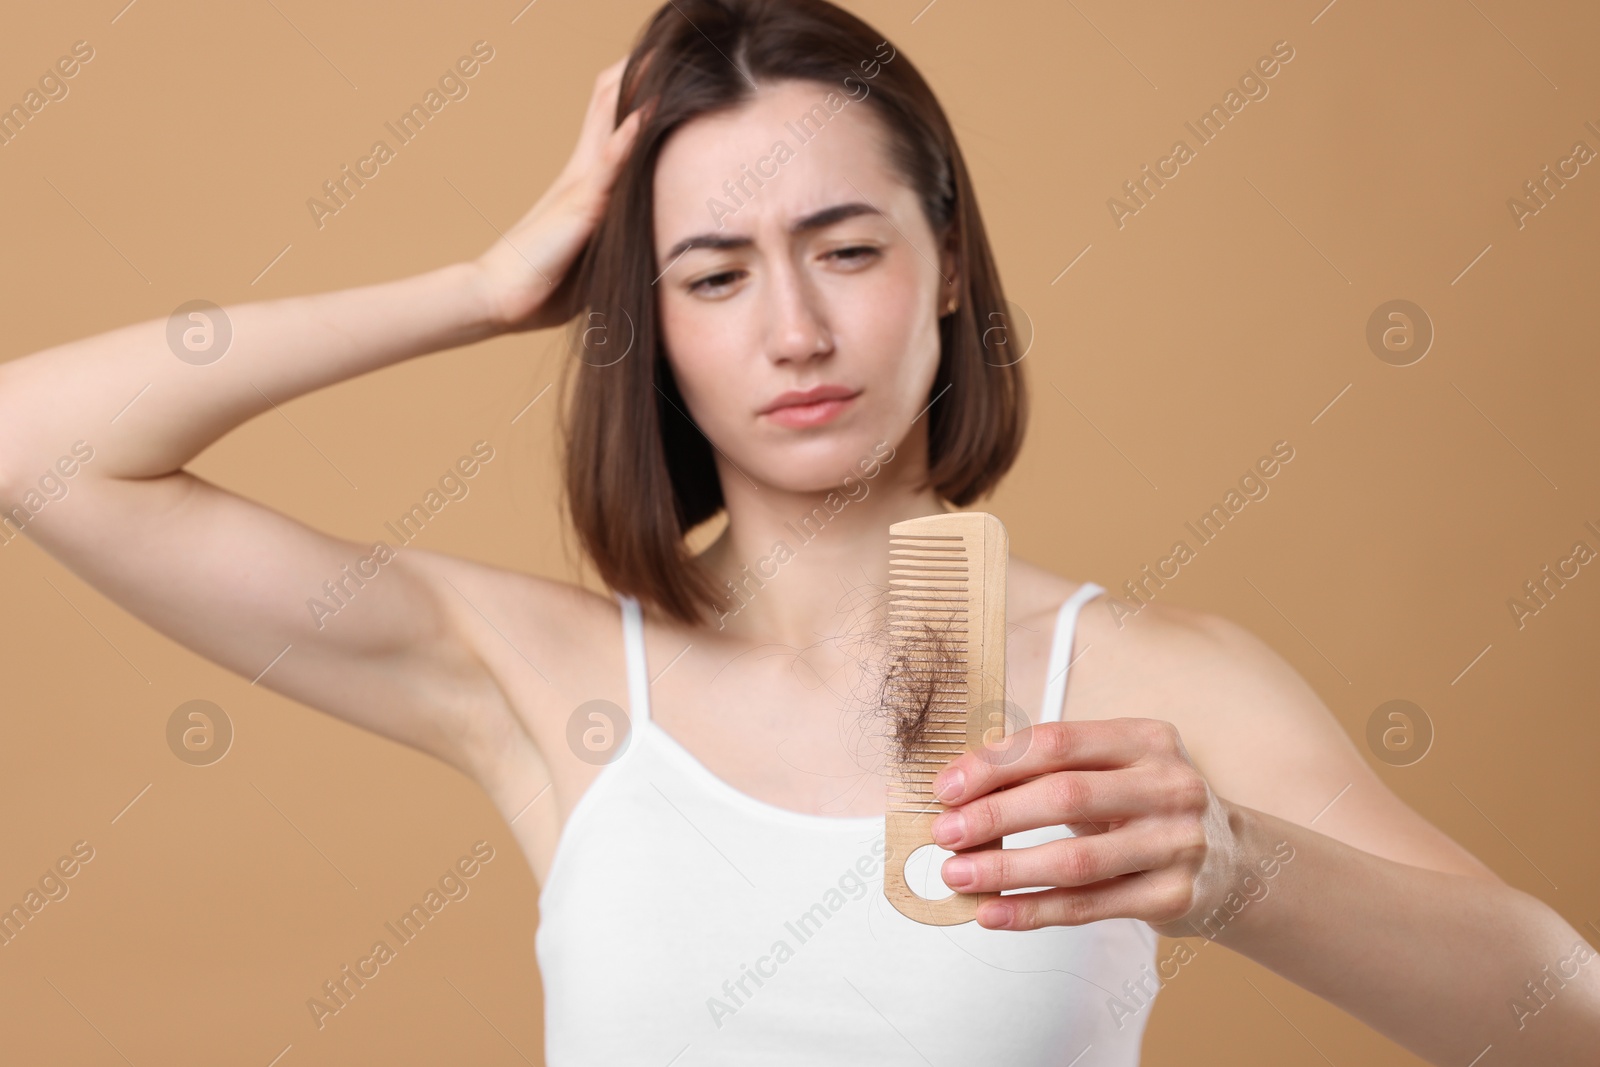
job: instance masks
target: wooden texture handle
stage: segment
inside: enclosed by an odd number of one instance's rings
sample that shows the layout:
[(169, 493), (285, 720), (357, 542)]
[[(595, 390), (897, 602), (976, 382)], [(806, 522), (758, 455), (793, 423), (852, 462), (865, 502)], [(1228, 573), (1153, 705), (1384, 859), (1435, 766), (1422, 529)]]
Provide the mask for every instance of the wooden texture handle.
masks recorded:
[[(933, 819), (945, 806), (939, 804), (932, 810), (918, 814), (891, 812), (887, 814), (884, 883), (885, 894), (897, 911), (909, 918), (926, 925), (939, 926), (958, 925), (975, 920), (977, 907), (982, 901), (998, 897), (998, 892), (971, 893), (955, 892), (941, 899), (925, 899), (910, 888), (905, 875), (905, 863), (918, 848), (932, 843), (931, 824)], [(961, 851), (963, 854), (1001, 846), (999, 840)]]

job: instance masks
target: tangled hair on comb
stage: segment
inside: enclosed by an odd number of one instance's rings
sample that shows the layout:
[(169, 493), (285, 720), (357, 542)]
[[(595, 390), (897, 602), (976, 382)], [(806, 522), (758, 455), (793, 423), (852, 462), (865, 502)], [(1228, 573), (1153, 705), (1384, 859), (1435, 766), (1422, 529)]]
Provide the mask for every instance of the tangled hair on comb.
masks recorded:
[(950, 623), (935, 623), (928, 620), (896, 620), (893, 625), (898, 629), (915, 631), (912, 635), (896, 634), (891, 638), (887, 665), (879, 684), (877, 705), (888, 720), (890, 743), (894, 758), (901, 764), (911, 760), (927, 736), (934, 712), (936, 696), (950, 691), (946, 674), (959, 662), (959, 646), (949, 633)]
[(951, 624), (890, 617), (892, 591), (888, 587), (869, 582), (855, 587), (839, 610), (848, 617), (842, 632), (828, 641), (860, 668), (860, 681), (843, 697), (866, 727), (861, 748), (880, 763), (874, 768), (862, 763), (863, 772), (885, 771), (884, 760), (904, 763), (913, 756), (926, 738), (941, 690), (941, 672), (961, 668), (960, 643), (949, 631)]

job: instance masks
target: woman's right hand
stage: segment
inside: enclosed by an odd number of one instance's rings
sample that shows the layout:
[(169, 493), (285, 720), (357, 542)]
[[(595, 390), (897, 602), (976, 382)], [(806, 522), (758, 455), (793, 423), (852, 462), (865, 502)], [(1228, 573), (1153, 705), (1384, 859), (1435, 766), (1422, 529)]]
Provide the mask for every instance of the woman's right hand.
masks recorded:
[(495, 323), (505, 331), (522, 331), (559, 325), (575, 315), (569, 271), (603, 214), (617, 173), (632, 146), (645, 108), (636, 108), (613, 130), (612, 125), (620, 84), (627, 57), (599, 72), (577, 144), (568, 162), (546, 192), (523, 217), (475, 261)]

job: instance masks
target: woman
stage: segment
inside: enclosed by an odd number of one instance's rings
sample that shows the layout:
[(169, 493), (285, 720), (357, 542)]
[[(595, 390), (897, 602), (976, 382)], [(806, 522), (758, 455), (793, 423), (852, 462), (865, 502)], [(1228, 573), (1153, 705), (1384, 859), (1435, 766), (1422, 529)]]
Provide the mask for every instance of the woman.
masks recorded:
[[(1156, 956), (1156, 934), (1217, 939), (1347, 1010), (1433, 1063), (1576, 1063), (1600, 1032), (1600, 967), (1578, 967), (1580, 935), (1538, 900), (1509, 887), (1386, 790), (1305, 682), (1258, 640), (1218, 617), (1152, 604), (1130, 622), (1086, 607), (1102, 591), (1013, 558), (1008, 569), (1010, 691), (1025, 721), (1001, 747), (952, 761), (938, 840), (952, 851), (1004, 839), (936, 868), (948, 887), (1004, 893), (966, 927), (926, 927), (899, 916), (882, 898), (883, 751), (861, 697), (877, 677), (889, 523), (981, 501), (1016, 457), (1026, 416), (1022, 369), (1003, 344), (1005, 303), (964, 165), (945, 117), (908, 57), (862, 22), (819, 0), (675, 0), (656, 14), (629, 58), (599, 75), (577, 148), (554, 184), (520, 222), (478, 258), (382, 285), (228, 308), (232, 345), (218, 360), (175, 359), (163, 320), (139, 324), (14, 360), (0, 371), (0, 463), (7, 502), (70, 441), (92, 443), (69, 499), (16, 520), (59, 560), (165, 634), (262, 685), (449, 761), (483, 785), (507, 820), (539, 880), (549, 1063), (839, 1062), (1134, 1063), (1149, 1007), (1194, 951)], [(268, 405), (422, 354), (574, 319), (580, 340), (567, 436), (568, 505), (585, 549), (615, 597), (409, 547), (350, 585), (344, 567), (374, 555), (187, 474), (183, 463)], [(1507, 1006), (1558, 968), (1560, 994), (1533, 1021)], [(331, 578), (343, 593), (336, 619), (306, 611), (305, 598)], [(698, 554), (684, 540), (721, 512), (727, 526)]]

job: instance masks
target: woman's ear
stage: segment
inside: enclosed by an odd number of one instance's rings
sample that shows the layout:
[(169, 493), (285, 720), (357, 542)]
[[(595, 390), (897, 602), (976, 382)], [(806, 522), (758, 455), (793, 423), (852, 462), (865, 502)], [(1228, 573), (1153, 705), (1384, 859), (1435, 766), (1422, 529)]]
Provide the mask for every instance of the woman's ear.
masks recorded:
[(941, 317), (954, 312), (959, 306), (962, 289), (959, 260), (956, 253), (953, 232), (951, 237), (946, 240), (941, 254), (939, 270), (942, 277), (940, 292), (938, 313)]

